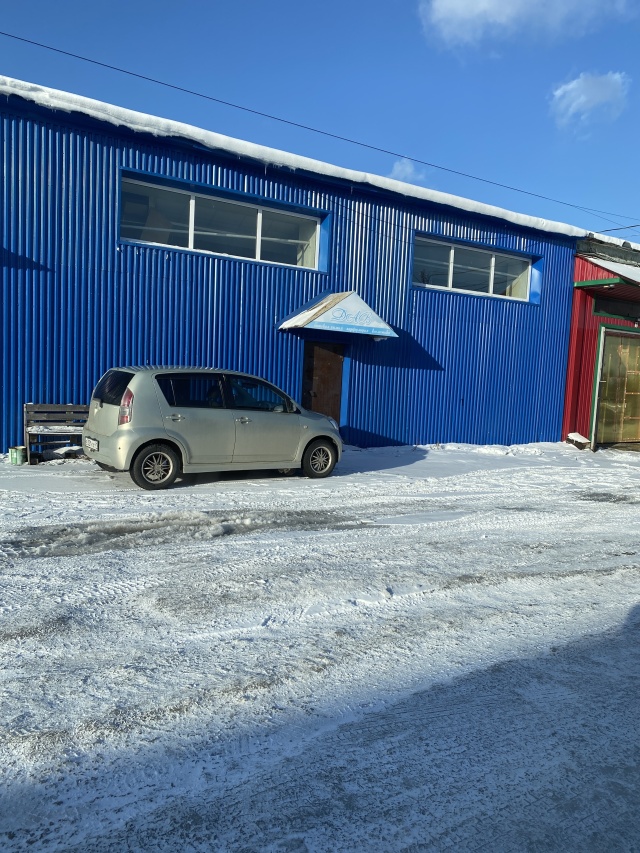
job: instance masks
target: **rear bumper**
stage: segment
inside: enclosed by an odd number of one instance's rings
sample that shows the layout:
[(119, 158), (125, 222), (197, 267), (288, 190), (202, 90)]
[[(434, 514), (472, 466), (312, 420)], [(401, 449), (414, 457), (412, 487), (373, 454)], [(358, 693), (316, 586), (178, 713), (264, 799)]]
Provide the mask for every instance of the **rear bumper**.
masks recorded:
[[(128, 435), (126, 441), (124, 435), (120, 434), (105, 436), (85, 427), (83, 431), (83, 451), (87, 457), (118, 470), (127, 470), (134, 452), (132, 436)], [(98, 442), (98, 449), (96, 450), (86, 444), (88, 438)]]

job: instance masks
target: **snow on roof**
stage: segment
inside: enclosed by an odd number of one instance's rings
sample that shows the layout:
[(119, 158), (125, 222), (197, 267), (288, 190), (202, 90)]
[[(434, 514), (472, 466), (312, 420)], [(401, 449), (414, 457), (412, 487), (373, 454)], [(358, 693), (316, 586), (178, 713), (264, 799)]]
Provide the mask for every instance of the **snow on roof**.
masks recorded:
[[(0, 95), (17, 96), (46, 108), (69, 113), (76, 112), (113, 125), (163, 138), (178, 138), (194, 142), (212, 150), (219, 150), (274, 166), (371, 186), (407, 197), (456, 208), (471, 213), (498, 218), (519, 226), (584, 239), (589, 233), (585, 229), (554, 221), (526, 215), (442, 192), (421, 187), (377, 175), (344, 168), (320, 161), (237, 139), (180, 122), (153, 116), (77, 95), (0, 75)], [(600, 241), (622, 246), (622, 240), (604, 235), (593, 235)]]

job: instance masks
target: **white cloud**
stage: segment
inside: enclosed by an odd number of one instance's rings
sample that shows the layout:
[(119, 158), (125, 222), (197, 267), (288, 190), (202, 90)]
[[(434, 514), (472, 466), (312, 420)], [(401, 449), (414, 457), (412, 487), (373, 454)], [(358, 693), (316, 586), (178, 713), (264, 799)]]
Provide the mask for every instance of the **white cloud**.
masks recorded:
[(395, 162), (389, 176), (390, 178), (412, 184), (422, 183), (426, 179), (426, 175), (425, 171), (417, 167), (415, 163), (411, 160), (406, 158), (401, 158)]
[(624, 72), (610, 72), (602, 75), (582, 73), (575, 79), (556, 88), (552, 93), (551, 108), (558, 126), (566, 126), (571, 124), (586, 125), (594, 119), (615, 120), (625, 108), (631, 79)]
[(557, 34), (566, 32), (569, 36), (580, 33), (601, 22), (607, 22), (613, 16), (637, 11), (638, 0), (419, 0), (419, 11), (426, 34), (436, 33), (450, 45), (475, 43), (485, 38), (498, 38), (511, 35), (521, 30), (537, 30), (546, 34)]

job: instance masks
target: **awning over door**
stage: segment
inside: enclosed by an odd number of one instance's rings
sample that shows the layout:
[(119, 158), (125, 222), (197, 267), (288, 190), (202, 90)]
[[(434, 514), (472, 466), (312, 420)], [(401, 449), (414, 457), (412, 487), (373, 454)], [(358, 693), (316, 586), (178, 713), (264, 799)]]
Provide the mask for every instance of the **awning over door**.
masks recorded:
[[(602, 300), (640, 304), (640, 267), (618, 262), (607, 260), (594, 256), (581, 255), (581, 257), (613, 276), (591, 281), (581, 281), (573, 283), (575, 288), (587, 291), (592, 297)], [(620, 313), (612, 309), (610, 313), (616, 314)], [(632, 317), (636, 318), (638, 312), (634, 312)]]
[(280, 326), (281, 331), (299, 328), (368, 335), (376, 338), (397, 337), (396, 333), (353, 291), (324, 294), (307, 304), (297, 313), (287, 318)]
[(610, 272), (614, 275), (633, 283), (640, 285), (640, 267), (622, 263), (605, 260), (597, 257), (589, 256), (582, 256), (592, 263)]

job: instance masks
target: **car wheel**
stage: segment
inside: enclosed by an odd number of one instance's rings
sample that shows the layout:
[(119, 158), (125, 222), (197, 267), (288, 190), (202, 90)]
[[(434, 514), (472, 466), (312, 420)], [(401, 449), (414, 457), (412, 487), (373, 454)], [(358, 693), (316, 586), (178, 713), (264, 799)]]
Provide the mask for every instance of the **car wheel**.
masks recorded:
[(324, 439), (318, 439), (309, 444), (304, 453), (302, 461), (302, 468), (305, 475), (311, 478), (321, 478), (329, 476), (333, 470), (337, 460), (337, 456), (335, 448), (331, 441)]
[(166, 444), (154, 444), (143, 449), (136, 457), (130, 471), (131, 478), (140, 487), (146, 490), (156, 490), (166, 488), (174, 482), (179, 472), (179, 458), (175, 451)]

